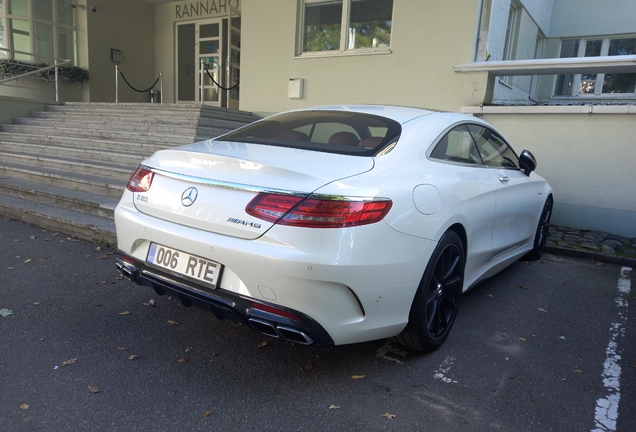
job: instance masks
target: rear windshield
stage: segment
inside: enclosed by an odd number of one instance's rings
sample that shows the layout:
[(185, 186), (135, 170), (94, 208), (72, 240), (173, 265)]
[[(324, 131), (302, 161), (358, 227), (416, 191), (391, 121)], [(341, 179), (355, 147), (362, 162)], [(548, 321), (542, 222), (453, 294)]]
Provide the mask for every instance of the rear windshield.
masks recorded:
[(399, 123), (383, 117), (365, 114), (335, 111), (324, 111), (304, 111), (279, 114), (249, 125), (218, 138), (215, 140), (253, 143), (351, 155), (368, 156), (373, 156), (391, 144), (395, 143), (401, 132), (401, 127)]

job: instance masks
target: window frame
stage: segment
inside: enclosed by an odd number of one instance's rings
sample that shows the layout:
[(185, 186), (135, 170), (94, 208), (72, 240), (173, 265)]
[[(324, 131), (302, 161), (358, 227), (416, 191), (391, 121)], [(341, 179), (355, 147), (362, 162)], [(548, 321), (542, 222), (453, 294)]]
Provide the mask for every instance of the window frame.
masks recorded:
[[(306, 5), (314, 3), (319, 3), (325, 0), (298, 0), (295, 58), (308, 58), (361, 55), (384, 54), (392, 54), (391, 43), (386, 47), (347, 49), (349, 27), (351, 10), (351, 4), (352, 0), (342, 0), (342, 11), (340, 37), (340, 45), (338, 50), (315, 51), (307, 52), (303, 52), (304, 39), (305, 17), (305, 9)], [(393, 31), (393, 27), (395, 7), (396, 0), (393, 0), (391, 15), (391, 31)]]
[[(0, 58), (15, 59), (31, 63), (38, 63), (43, 62), (49, 64), (53, 64), (53, 58), (69, 58), (74, 65), (78, 65), (77, 37), (77, 18), (75, 8), (72, 8), (73, 20), (73, 25), (59, 23), (58, 8), (58, 3), (62, 3), (65, 0), (52, 0), (51, 4), (52, 10), (52, 22), (34, 17), (34, 3), (38, 0), (27, 0), (27, 16), (11, 14), (8, 13), (8, 3), (4, 0), (0, 9), (0, 26), (3, 30), (5, 48), (11, 49), (15, 49), (12, 31), (9, 25), (10, 20), (15, 20), (28, 21), (29, 28), (30, 60), (26, 60), (22, 58), (26, 54), (17, 54), (4, 51), (0, 51)], [(53, 55), (49, 57), (48, 53), (37, 53), (38, 42), (36, 32), (36, 25), (38, 24), (51, 26), (53, 30)], [(73, 54), (71, 58), (60, 56), (59, 36), (61, 29), (65, 29), (73, 34)]]
[[(624, 98), (633, 99), (636, 94), (636, 87), (634, 92), (628, 93), (619, 93), (603, 92), (603, 88), (605, 83), (605, 73), (593, 74), (595, 77), (595, 85), (593, 93), (580, 92), (582, 79), (584, 74), (570, 74), (557, 75), (552, 93), (552, 99), (567, 98), (599, 98), (608, 99), (606, 98), (619, 99)], [(599, 56), (608, 56), (611, 41), (625, 39), (636, 39), (636, 34), (628, 34), (626, 35), (594, 36), (575, 38), (562, 38), (560, 42), (560, 56), (563, 49), (563, 43), (567, 41), (578, 41), (578, 50), (575, 58), (585, 58), (588, 42), (601, 41), (601, 46)], [(559, 82), (561, 77), (567, 77), (572, 76), (572, 85), (569, 94), (555, 94), (559, 89)]]

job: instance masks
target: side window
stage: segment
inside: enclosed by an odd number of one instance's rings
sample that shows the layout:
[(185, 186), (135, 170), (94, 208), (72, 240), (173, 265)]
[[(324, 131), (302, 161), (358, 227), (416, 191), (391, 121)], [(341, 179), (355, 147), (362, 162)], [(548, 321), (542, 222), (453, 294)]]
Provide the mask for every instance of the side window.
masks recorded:
[(448, 132), (438, 143), (430, 154), (431, 158), (440, 160), (470, 164), (482, 164), (479, 153), (473, 141), (469, 132), (463, 124)]
[(485, 127), (476, 125), (467, 125), (470, 131), (485, 164), (490, 167), (510, 169), (519, 169), (519, 164), (518, 159), (515, 153), (501, 137), (491, 130)]

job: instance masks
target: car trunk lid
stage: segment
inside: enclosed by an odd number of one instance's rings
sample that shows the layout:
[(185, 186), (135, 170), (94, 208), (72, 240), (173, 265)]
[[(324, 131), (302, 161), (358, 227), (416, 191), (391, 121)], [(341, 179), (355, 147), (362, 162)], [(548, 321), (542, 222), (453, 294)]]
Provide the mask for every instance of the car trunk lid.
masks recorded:
[(274, 224), (254, 217), (246, 213), (246, 206), (259, 192), (268, 191), (289, 193), (305, 196), (328, 183), (373, 169), (373, 158), (350, 156), (264, 145), (217, 141), (206, 141), (190, 145), (160, 151), (141, 163), (155, 172), (151, 188), (146, 192), (135, 192), (133, 198), (135, 206), (140, 212), (160, 219), (211, 232), (249, 239), (258, 238)]

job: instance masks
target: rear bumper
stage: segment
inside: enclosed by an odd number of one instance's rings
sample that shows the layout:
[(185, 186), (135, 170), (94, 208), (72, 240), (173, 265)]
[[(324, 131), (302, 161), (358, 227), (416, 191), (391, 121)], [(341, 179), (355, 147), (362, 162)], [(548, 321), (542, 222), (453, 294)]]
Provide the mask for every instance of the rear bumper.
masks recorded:
[[(183, 305), (188, 307), (195, 306), (213, 313), (217, 319), (229, 319), (243, 323), (255, 331), (276, 338), (281, 338), (290, 342), (306, 345), (331, 345), (335, 343), (325, 329), (312, 318), (298, 311), (261, 301), (245, 297), (221, 288), (213, 289), (188, 281), (178, 280), (172, 276), (120, 251), (116, 261), (117, 268), (123, 276), (137, 284), (150, 287), (159, 295), (170, 295), (178, 298)], [(297, 320), (259, 309), (254, 305), (261, 305), (279, 310), (298, 318)]]

